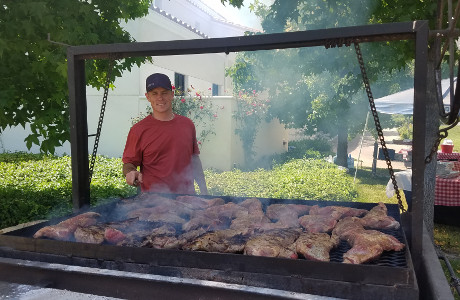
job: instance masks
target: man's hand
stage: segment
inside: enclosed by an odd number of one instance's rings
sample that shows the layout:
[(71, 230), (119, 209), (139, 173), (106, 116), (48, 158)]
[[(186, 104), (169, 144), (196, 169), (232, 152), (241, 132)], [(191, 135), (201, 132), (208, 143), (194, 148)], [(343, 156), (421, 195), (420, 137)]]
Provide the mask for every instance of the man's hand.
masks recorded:
[(143, 183), (142, 173), (139, 172), (135, 170), (131, 171), (126, 174), (126, 181), (129, 185), (136, 186), (141, 185), (139, 184)]

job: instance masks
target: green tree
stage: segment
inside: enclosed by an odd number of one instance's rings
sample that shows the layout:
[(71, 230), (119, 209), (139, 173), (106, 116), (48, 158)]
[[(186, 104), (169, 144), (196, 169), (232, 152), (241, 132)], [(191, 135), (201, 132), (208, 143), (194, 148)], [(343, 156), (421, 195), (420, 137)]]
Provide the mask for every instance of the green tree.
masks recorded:
[[(133, 38), (122, 28), (121, 23), (146, 15), (152, 0), (93, 0), (89, 1), (69, 0), (3, 0), (0, 5), (0, 132), (9, 126), (30, 126), (31, 133), (25, 140), (28, 149), (34, 144), (39, 145), (42, 152), (54, 153), (54, 149), (69, 140), (69, 124), (66, 45), (80, 45), (133, 42)], [(103, 87), (108, 64), (107, 60), (88, 60), (86, 67), (86, 80), (89, 85), (98, 88)], [(135, 64), (140, 64), (145, 58), (131, 58), (116, 62), (112, 77), (120, 76), (123, 70), (129, 69)]]

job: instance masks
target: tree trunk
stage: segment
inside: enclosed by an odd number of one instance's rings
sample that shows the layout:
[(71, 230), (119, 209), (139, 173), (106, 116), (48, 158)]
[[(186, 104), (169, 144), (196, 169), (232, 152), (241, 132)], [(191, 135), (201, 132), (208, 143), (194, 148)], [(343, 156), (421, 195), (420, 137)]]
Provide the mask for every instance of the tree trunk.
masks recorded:
[[(439, 110), (436, 98), (436, 91), (434, 75), (435, 59), (435, 48), (431, 45), (428, 51), (428, 63), (427, 86), (427, 111), (426, 118), (425, 155), (428, 156), (436, 140), (440, 122), (439, 119)], [(436, 177), (436, 156), (434, 156), (431, 162), (425, 166), (425, 178), (424, 185), (425, 189), (424, 208), (424, 219), (427, 229), (433, 239), (433, 233), (434, 223), (433, 219), (434, 215), (434, 201)]]
[(347, 123), (345, 118), (341, 118), (338, 130), (337, 151), (337, 153), (336, 164), (340, 166), (347, 167), (348, 147), (348, 128)]

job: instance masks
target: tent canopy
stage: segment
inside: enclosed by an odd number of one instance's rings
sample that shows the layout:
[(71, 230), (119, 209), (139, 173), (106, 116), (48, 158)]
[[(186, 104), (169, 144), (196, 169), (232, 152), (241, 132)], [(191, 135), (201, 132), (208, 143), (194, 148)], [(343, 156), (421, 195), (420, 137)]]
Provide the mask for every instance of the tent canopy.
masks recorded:
[[(412, 88), (400, 92), (376, 99), (374, 99), (375, 104), (376, 108), (379, 113), (394, 114), (399, 114), (412, 115), (413, 113), (414, 89)], [(445, 110), (446, 112), (450, 112), (450, 79), (443, 79), (441, 82), (442, 93)], [(454, 78), (454, 89), (455, 87), (457, 78)]]

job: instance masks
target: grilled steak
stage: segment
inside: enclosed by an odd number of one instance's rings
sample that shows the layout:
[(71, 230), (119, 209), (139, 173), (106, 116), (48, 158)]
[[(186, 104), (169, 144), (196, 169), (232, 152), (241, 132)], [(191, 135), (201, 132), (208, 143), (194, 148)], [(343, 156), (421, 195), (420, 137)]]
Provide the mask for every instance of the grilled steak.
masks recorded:
[(337, 220), (335, 216), (327, 215), (306, 215), (304, 216), (303, 216), (298, 219), (300, 224), (307, 232), (312, 233), (328, 232), (332, 230), (335, 226), (337, 224)]
[(189, 243), (183, 246), (182, 249), (187, 250), (191, 250), (195, 251), (198, 250), (210, 252), (233, 253), (242, 253), (246, 243), (248, 236), (243, 234), (244, 232), (237, 230), (229, 229), (212, 232), (208, 232)]
[(397, 221), (392, 217), (387, 215), (387, 208), (384, 203), (380, 202), (377, 206), (373, 207), (365, 216), (361, 218), (361, 224), (365, 227), (375, 229), (399, 229), (400, 225), (398, 221)]
[(44, 237), (53, 239), (62, 240), (68, 240), (72, 238), (75, 231), (79, 226), (83, 227), (87, 227), (96, 224), (100, 214), (93, 212), (87, 212), (68, 219), (61, 222), (55, 225), (46, 226), (40, 229), (35, 233), (33, 237), (36, 238)]
[(361, 216), (367, 213), (368, 211), (364, 209), (358, 209), (349, 207), (339, 206), (330, 206), (320, 207), (317, 205), (315, 205), (311, 207), (309, 214), (312, 215), (319, 215), (330, 216), (338, 220), (342, 218), (355, 216), (353, 217), (356, 217)]
[(339, 221), (336, 227), (333, 231), (333, 234), (337, 234), (342, 240), (345, 240), (353, 247), (343, 255), (344, 263), (359, 264), (367, 262), (377, 258), (385, 251), (399, 251), (404, 249), (405, 245), (397, 240), (396, 238), (387, 234), (374, 230), (366, 230), (361, 224), (361, 219), (354, 217), (349, 217)]
[(338, 246), (340, 241), (339, 237), (335, 235), (330, 236), (329, 234), (325, 233), (302, 233), (296, 242), (296, 252), (301, 254), (307, 259), (318, 261), (330, 261), (330, 253), (331, 249)]
[(205, 209), (212, 206), (221, 205), (225, 203), (224, 199), (219, 198), (207, 199), (195, 196), (186, 195), (184, 196), (180, 196), (176, 197), (176, 200), (190, 205), (195, 209)]
[(80, 242), (95, 244), (101, 244), (103, 243), (105, 239), (104, 235), (106, 227), (107, 226), (101, 225), (91, 225), (93, 226), (83, 227), (77, 227), (77, 228), (74, 233), (75, 241)]
[(296, 220), (299, 217), (304, 215), (308, 213), (311, 207), (311, 206), (299, 204), (272, 204), (267, 207), (266, 215), (271, 219), (275, 220), (279, 220), (283, 218), (283, 217), (287, 215), (290, 216), (294, 214), (295, 212), (296, 216)]
[(279, 229), (277, 230), (272, 230), (250, 238), (247, 242), (244, 248), (244, 254), (256, 256), (277, 257), (290, 258), (294, 259), (298, 258), (297, 254), (295, 250), (295, 240), (299, 237), (301, 230), (299, 229)]
[(178, 236), (171, 235), (171, 234), (151, 236), (144, 241), (141, 246), (144, 247), (148, 247), (160, 249), (180, 249), (181, 247), (197, 237), (205, 233), (205, 230), (200, 228), (200, 229), (191, 231)]

